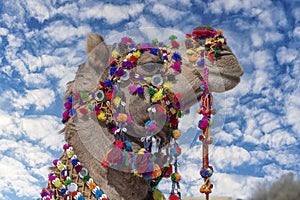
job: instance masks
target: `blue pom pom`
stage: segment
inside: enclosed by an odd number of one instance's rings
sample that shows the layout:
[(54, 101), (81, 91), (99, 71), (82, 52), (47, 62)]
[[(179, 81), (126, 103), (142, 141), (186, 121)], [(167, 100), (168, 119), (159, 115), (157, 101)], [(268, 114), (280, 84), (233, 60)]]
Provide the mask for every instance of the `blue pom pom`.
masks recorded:
[(108, 80), (105, 81), (105, 85), (108, 87), (111, 87), (112, 85), (112, 81), (108, 79)]
[(84, 198), (81, 194), (78, 199), (79, 200), (84, 200)]
[(114, 75), (116, 72), (117, 68), (118, 67), (114, 66), (110, 68), (110, 75)]
[(136, 43), (130, 43), (130, 48), (134, 48), (135, 44)]
[(157, 55), (158, 51), (158, 49), (156, 48), (152, 48), (150, 51), (151, 54)]
[(76, 114), (76, 110), (73, 108), (71, 108), (70, 111), (69, 111), (71, 116), (74, 116)]
[(172, 59), (176, 61), (180, 61), (181, 59), (181, 55), (179, 53), (175, 52), (174, 51), (172, 58)]
[(95, 195), (96, 198), (100, 198), (103, 194), (104, 193), (100, 190), (96, 190)]
[(74, 166), (78, 164), (79, 160), (77, 159), (73, 159), (72, 162), (73, 167)]
[(64, 188), (63, 187), (60, 191), (60, 195), (63, 196), (65, 195), (67, 190)]
[(128, 141), (127, 140), (125, 144), (126, 146), (126, 151), (132, 151), (132, 146), (130, 142)]
[(205, 59), (202, 59), (198, 61), (197, 64), (199, 66), (204, 66), (205, 61), (203, 60)]
[(73, 102), (73, 98), (74, 97), (71, 96), (67, 97), (66, 101), (69, 103), (72, 103)]

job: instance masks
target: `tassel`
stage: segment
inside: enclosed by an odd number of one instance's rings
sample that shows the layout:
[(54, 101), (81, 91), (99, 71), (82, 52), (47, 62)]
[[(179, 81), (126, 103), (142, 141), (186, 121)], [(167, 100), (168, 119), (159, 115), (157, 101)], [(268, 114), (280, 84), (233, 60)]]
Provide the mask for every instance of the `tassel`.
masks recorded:
[(122, 142), (118, 140), (116, 140), (112, 148), (107, 152), (105, 156), (101, 162), (101, 165), (106, 168), (109, 167), (116, 169), (119, 169), (123, 165), (125, 160), (124, 155), (123, 153), (121, 144)]

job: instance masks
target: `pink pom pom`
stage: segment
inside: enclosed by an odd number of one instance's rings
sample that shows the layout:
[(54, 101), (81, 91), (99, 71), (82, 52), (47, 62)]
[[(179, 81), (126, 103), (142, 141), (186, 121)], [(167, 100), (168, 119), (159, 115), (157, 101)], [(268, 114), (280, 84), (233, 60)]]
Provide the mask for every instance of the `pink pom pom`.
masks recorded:
[(153, 123), (151, 123), (147, 128), (146, 126), (146, 130), (153, 130), (157, 129), (157, 126)]
[(57, 166), (58, 159), (54, 159), (56, 160), (52, 160), (54, 161), (52, 162), (54, 166)]
[(64, 150), (66, 150), (72, 145), (68, 144), (64, 144), (63, 147)]
[(56, 179), (56, 176), (52, 174), (51, 175), (50, 174), (48, 178), (50, 180), (48, 181), (52, 181)]
[(132, 116), (131, 115), (127, 115), (127, 122), (129, 125), (132, 121)]
[(112, 128), (111, 133), (114, 134), (115, 134), (115, 133), (118, 128), (117, 127), (113, 127), (115, 128)]
[(128, 90), (132, 93), (136, 92), (137, 88), (138, 87), (132, 85), (128, 87)]
[(180, 62), (175, 62), (172, 66), (173, 70), (179, 72), (181, 71), (181, 66)]

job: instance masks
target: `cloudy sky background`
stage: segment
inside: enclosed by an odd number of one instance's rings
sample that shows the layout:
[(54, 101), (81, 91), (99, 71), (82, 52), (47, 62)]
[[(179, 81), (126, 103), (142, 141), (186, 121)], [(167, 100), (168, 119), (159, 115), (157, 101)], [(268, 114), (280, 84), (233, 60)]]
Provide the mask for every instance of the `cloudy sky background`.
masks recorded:
[[(152, 0), (123, 2), (116, 0), (113, 4), (108, 1), (56, 0), (16, 0), (14, 1), (1, 1), (0, 6), (0, 144), (0, 199), (33, 199), (39, 196), (40, 189), (46, 185), (47, 168), (53, 159), (59, 156), (62, 151), (63, 137), (57, 133), (63, 126), (60, 121), (62, 110), (62, 98), (66, 83), (74, 78), (77, 66), (85, 60), (85, 35), (91, 32), (99, 32), (108, 40), (125, 31), (153, 27), (174, 31), (177, 35), (189, 34), (195, 25), (212, 25), (217, 29), (222, 29), (228, 42), (244, 68), (245, 73), (240, 83), (235, 89), (222, 94), (214, 94), (219, 117), (218, 121), (212, 132), (215, 141), (211, 147), (210, 160), (216, 171), (211, 180), (215, 185), (212, 196), (231, 196), (235, 198), (248, 198), (258, 182), (271, 183), (283, 174), (292, 171), (299, 179), (300, 144), (300, 124), (299, 120), (300, 108), (300, 62), (299, 58), (300, 36), (300, 5), (298, 0), (236, 0), (182, 1), (170, 0), (158, 3)], [(191, 113), (183, 118), (182, 129), (185, 133), (181, 140), (183, 151), (181, 166), (183, 196), (200, 196), (199, 188), (202, 183), (199, 173), (201, 166), (201, 147), (199, 143), (190, 149), (191, 138), (197, 131), (195, 118), (199, 118), (195, 108)], [(166, 180), (160, 188), (168, 193), (170, 187)]]

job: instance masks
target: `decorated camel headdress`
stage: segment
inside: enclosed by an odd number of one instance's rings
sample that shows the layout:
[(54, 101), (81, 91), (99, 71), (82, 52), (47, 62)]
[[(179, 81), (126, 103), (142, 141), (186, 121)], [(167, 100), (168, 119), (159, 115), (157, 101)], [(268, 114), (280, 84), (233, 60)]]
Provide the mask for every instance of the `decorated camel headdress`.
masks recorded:
[[(111, 56), (102, 56), (109, 52), (103, 44), (94, 49), (95, 55), (83, 65), (78, 68), (85, 73), (91, 73), (84, 67), (88, 65), (94, 66), (94, 73), (89, 77), (98, 77), (97, 82), (93, 87), (86, 85), (93, 85), (87, 80), (81, 79), (80, 73), (78, 73), (71, 91), (67, 93), (64, 104), (65, 108), (62, 121), (66, 124), (66, 139), (70, 144), (63, 145), (64, 152), (60, 159), (52, 161), (55, 168), (48, 176), (48, 186), (42, 190), (41, 195), (42, 199), (99, 199), (104, 200), (108, 199), (123, 198), (117, 194), (133, 199), (166, 199), (156, 187), (163, 178), (170, 178), (172, 183), (169, 198), (171, 200), (181, 199), (180, 184), (180, 176), (178, 168), (178, 158), (182, 152), (178, 140), (181, 135), (178, 125), (183, 114), (184, 98), (187, 90), (173, 92), (172, 88), (174, 84), (180, 84), (176, 77), (184, 70), (182, 66), (184, 62), (188, 62), (195, 67), (202, 69), (202, 76), (197, 80), (198, 86), (190, 88), (199, 93), (200, 105), (198, 112), (203, 118), (197, 123), (202, 132), (199, 138), (203, 143), (203, 160), (200, 174), (204, 181), (200, 189), (200, 193), (205, 193), (207, 200), (212, 190), (211, 177), (214, 169), (209, 165), (208, 154), (208, 146), (212, 141), (210, 134), (210, 127), (213, 123), (212, 115), (216, 113), (212, 106), (213, 101), (211, 91), (218, 91), (210, 82), (210, 73), (218, 73), (214, 71), (209, 71), (210, 66), (220, 63), (220, 68), (224, 67), (220, 61), (222, 56), (222, 51), (229, 51), (233, 55), (232, 60), (236, 59), (227, 45), (221, 30), (217, 31), (209, 26), (199, 26), (194, 29), (192, 33), (186, 35), (185, 46), (188, 61), (184, 61), (179, 49), (180, 45), (176, 40), (176, 36), (170, 36), (171, 44), (167, 45), (154, 39), (151, 43), (135, 43), (131, 37), (123, 37), (120, 43), (111, 47)], [(98, 165), (91, 164), (97, 162), (90, 156), (91, 152), (102, 147), (106, 149), (106, 153), (102, 154)], [(139, 110), (139, 105), (146, 105), (146, 110), (141, 110), (143, 116), (137, 117), (130, 114), (128, 107), (128, 103), (133, 104), (133, 109)], [(98, 137), (98, 145), (91, 147), (84, 145), (80, 148), (71, 144), (84, 144), (88, 141), (93, 142), (91, 137)], [(104, 139), (104, 134), (99, 136), (92, 135), (98, 131), (92, 124), (100, 124), (108, 134)], [(141, 74), (138, 67), (141, 63), (146, 70), (153, 72), (154, 66), (159, 66), (152, 76)], [(113, 177), (128, 179), (124, 181), (125, 185), (115, 185)], [(242, 71), (236, 60), (235, 65), (239, 66), (238, 77), (234, 77), (238, 83)], [(99, 70), (102, 66), (109, 66), (103, 71), (99, 81)], [(126, 187), (132, 194), (119, 194)], [(230, 89), (236, 85), (225, 85), (222, 91)], [(136, 121), (143, 122), (143, 127), (137, 128)], [(90, 162), (81, 163), (81, 156)], [(108, 58), (98, 64), (97, 60), (103, 58)], [(156, 62), (149, 65), (147, 59)], [(130, 96), (134, 96), (134, 101), (130, 102)], [(223, 76), (228, 79), (229, 72)], [(137, 188), (139, 187), (148, 189), (147, 191)], [(84, 165), (96, 166), (91, 168)], [(133, 193), (141, 190), (140, 194)], [(75, 155), (75, 150), (80, 153)], [(85, 129), (92, 127), (89, 131)]]

